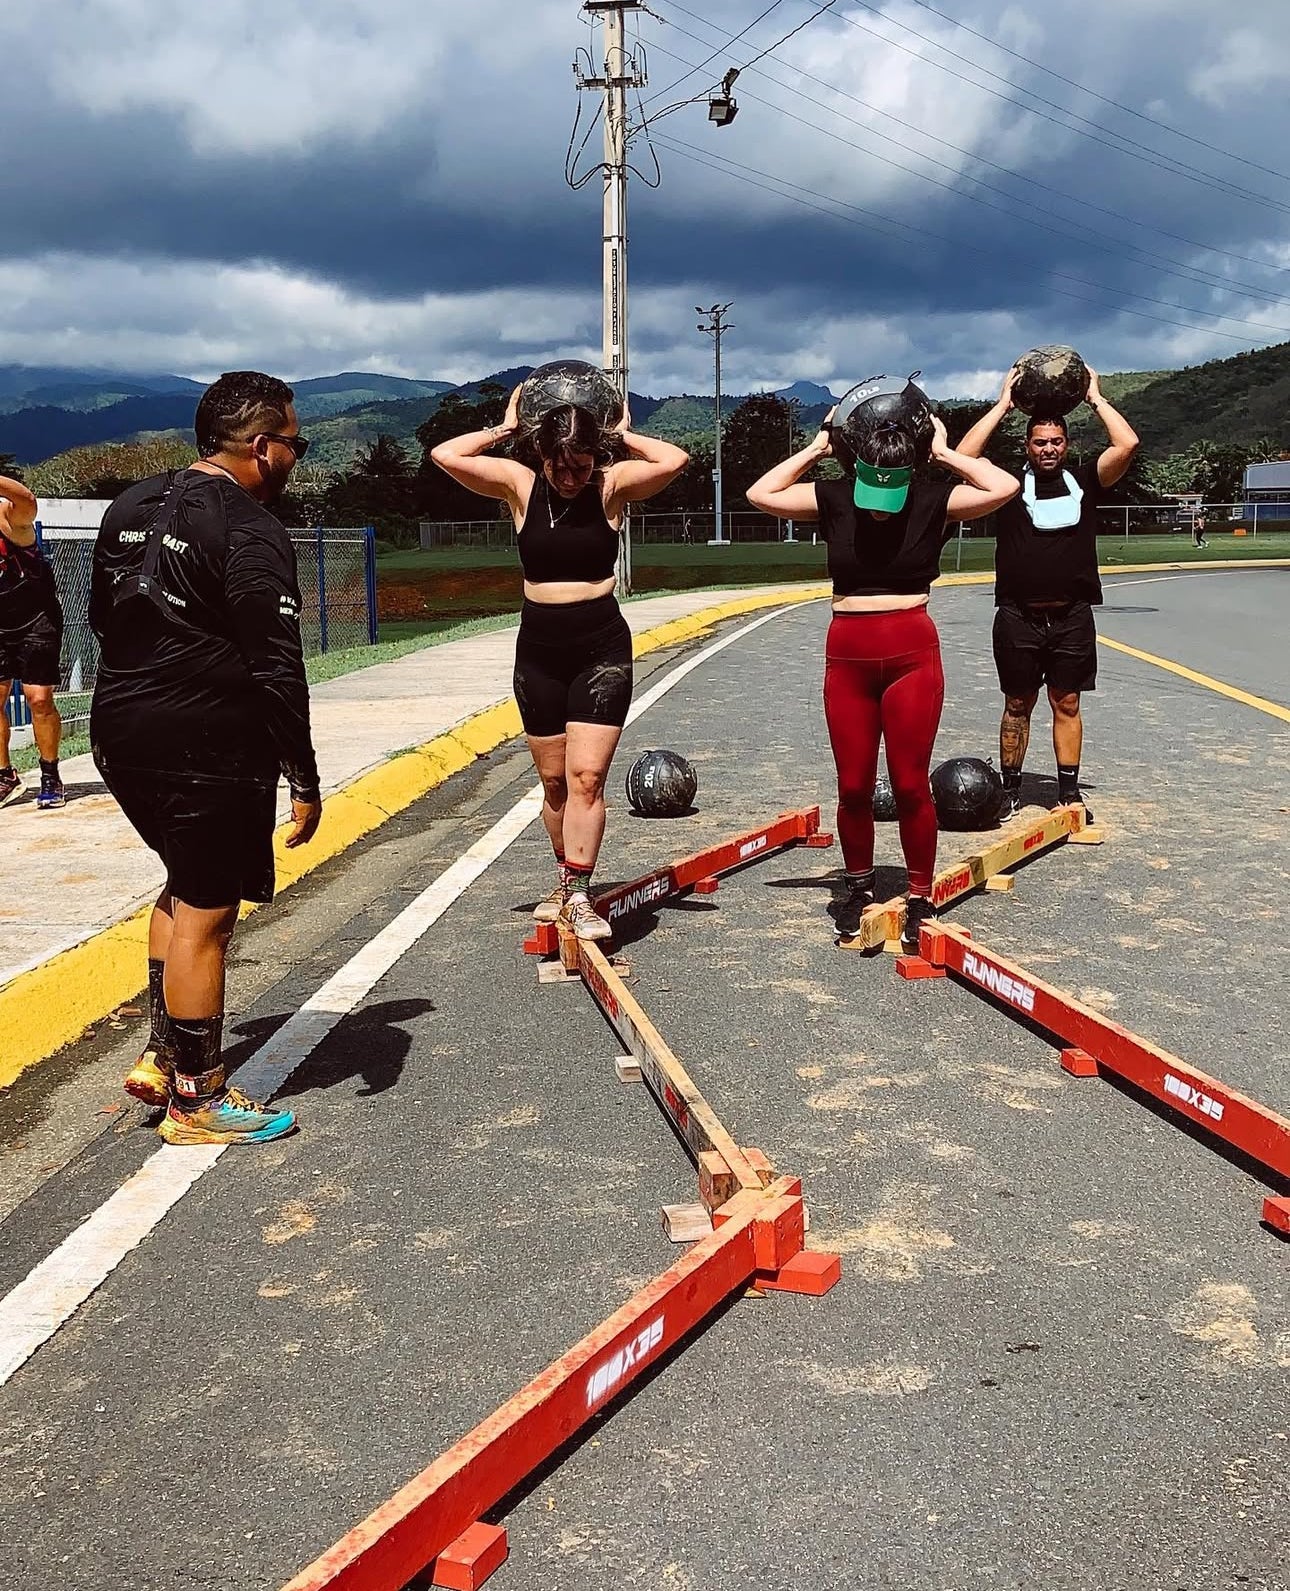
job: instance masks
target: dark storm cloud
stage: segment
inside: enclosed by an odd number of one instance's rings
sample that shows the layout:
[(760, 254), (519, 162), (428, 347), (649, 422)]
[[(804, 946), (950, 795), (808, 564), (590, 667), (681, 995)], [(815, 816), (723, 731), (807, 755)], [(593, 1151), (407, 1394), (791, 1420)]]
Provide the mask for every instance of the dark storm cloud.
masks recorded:
[[(947, 374), (998, 368), (1009, 336), (1059, 336), (1097, 347), (1103, 364), (1171, 363), (1279, 338), (1290, 304), (1276, 303), (1290, 278), (1290, 184), (1187, 144), (990, 50), (912, 0), (892, 0), (887, 20), (847, 3), (739, 80), (740, 120), (718, 132), (695, 106), (659, 123), (658, 138), (747, 168), (723, 174), (664, 148), (662, 188), (633, 185), (631, 218), (636, 365), (669, 380), (700, 375), (706, 351), (690, 325), (695, 292), (740, 300), (732, 367), (746, 378), (791, 379), (801, 364), (827, 365), (828, 330), (900, 349), (920, 327), (938, 340), (929, 360)], [(575, 102), (567, 59), (587, 35), (574, 0), (474, 0), (468, 18), (397, 2), (365, 25), (339, 4), (320, 5), (275, 38), (273, 59), (235, 51), (239, 26), (256, 40), (254, 8), (231, 1), (217, 64), (180, 39), (154, 63), (129, 55), (133, 41), (170, 14), (154, 0), (72, 5), (80, 36), (29, 27), (33, 94), (0, 103), (0, 137), (21, 155), (0, 167), (0, 202), (22, 225), (0, 231), (0, 253), (14, 264), (53, 255), (82, 306), (98, 260), (127, 257), (193, 274), (260, 264), (304, 285), (284, 311), (304, 317), (282, 355), (297, 359), (314, 315), (321, 369), (402, 338), (407, 358), (429, 375), (444, 337), (442, 301), (503, 292), (517, 304), (563, 304), (571, 339), (593, 339), (600, 257), (598, 183), (571, 194), (560, 169)], [(1232, 20), (1200, 0), (1088, 0), (1077, 17), (981, 0), (971, 26), (1192, 134), (1275, 168), (1283, 147), (1290, 48), (1281, 0), (1250, 0)], [(765, 8), (724, 0), (704, 6), (704, 23), (659, 0), (670, 26), (643, 20), (655, 93)], [(1106, 134), (1119, 133), (1213, 174), (1212, 185), (1167, 173), (998, 98), (1029, 92), (1037, 108), (1070, 105)], [(812, 0), (792, 0), (675, 93), (683, 98), (808, 16)], [(481, 323), (475, 343), (480, 368), (502, 362), (517, 337)], [(973, 59), (1007, 75), (1018, 88), (972, 88)], [(375, 312), (436, 297), (420, 322)], [(899, 24), (950, 44), (958, 56), (938, 53)], [(535, 312), (534, 340), (550, 344), (554, 330)], [(141, 335), (150, 331), (148, 302), (136, 306)], [(0, 322), (0, 356), (18, 328)], [(454, 358), (473, 357), (455, 326)], [(1238, 183), (1268, 197), (1262, 205), (1235, 191)], [(1233, 279), (1226, 291), (1191, 273)], [(905, 44), (881, 44), (855, 22)], [(368, 323), (346, 342), (346, 319)], [(893, 118), (939, 135), (935, 144)], [(948, 63), (941, 72), (908, 50)]]

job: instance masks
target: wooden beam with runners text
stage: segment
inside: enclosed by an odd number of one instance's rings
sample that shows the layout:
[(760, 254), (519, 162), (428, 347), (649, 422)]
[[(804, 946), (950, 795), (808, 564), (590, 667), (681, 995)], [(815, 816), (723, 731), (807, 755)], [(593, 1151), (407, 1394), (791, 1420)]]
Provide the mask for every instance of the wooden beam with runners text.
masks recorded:
[[(783, 813), (774, 822), (742, 833), (626, 883), (596, 893), (594, 903), (597, 911), (614, 927), (637, 912), (654, 907), (775, 852), (800, 843), (820, 849), (832, 843), (832, 836), (821, 832), (819, 806)], [(556, 924), (535, 924), (524, 948), (529, 954), (553, 955), (559, 947)]]
[[(1016, 963), (984, 947), (963, 929), (951, 924), (928, 923), (919, 932), (922, 958), (956, 975), (964, 985), (1043, 1027), (1094, 1063), (1098, 1071), (1110, 1073), (1169, 1108), (1181, 1118), (1254, 1163), (1279, 1182), (1290, 1182), (1290, 1121), (1267, 1106), (1144, 1039), (1064, 991), (1038, 979)], [(1064, 1064), (1068, 1071), (1090, 1073), (1072, 1061)]]
[[(931, 899), (938, 910), (985, 886), (989, 880), (1078, 834), (1089, 832), (1082, 805), (1058, 807), (1005, 833), (979, 852), (962, 859), (943, 869), (934, 878)], [(905, 901), (902, 896), (874, 906), (864, 916), (858, 934), (837, 941), (841, 949), (867, 951), (880, 949), (889, 941), (899, 939), (904, 927)]]
[(784, 1178), (758, 1191), (741, 1193), (726, 1206), (724, 1223), (456, 1444), (292, 1580), (282, 1591), (400, 1591), (555, 1453), (589, 1420), (601, 1414), (646, 1370), (655, 1365), (728, 1298), (746, 1288), (761, 1273), (782, 1274), (803, 1248), (803, 1209), (797, 1179)]
[(722, 1124), (682, 1064), (596, 944), (579, 941), (566, 930), (561, 935), (561, 955), (567, 970), (580, 972), (585, 985), (627, 1049), (639, 1064), (642, 1077), (699, 1166), (702, 1155), (714, 1152), (724, 1164), (726, 1176), (713, 1178), (712, 1201), (719, 1206), (740, 1189), (760, 1190), (769, 1179), (769, 1172), (753, 1162)]

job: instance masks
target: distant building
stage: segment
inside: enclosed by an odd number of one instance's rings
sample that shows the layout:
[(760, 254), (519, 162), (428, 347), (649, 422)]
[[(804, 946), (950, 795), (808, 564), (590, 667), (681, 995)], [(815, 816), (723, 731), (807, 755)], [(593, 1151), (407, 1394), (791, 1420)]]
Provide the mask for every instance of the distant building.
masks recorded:
[(1290, 514), (1290, 458), (1273, 462), (1248, 464), (1244, 473), (1244, 495), (1246, 506), (1250, 509), (1267, 504), (1274, 504), (1285, 513)]

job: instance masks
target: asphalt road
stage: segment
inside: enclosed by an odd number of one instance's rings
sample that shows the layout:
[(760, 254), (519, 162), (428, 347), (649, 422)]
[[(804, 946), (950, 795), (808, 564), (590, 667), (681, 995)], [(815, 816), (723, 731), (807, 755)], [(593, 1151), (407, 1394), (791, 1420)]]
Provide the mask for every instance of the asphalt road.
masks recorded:
[[(1118, 1591), (1282, 1590), (1290, 1557), (1290, 1250), (1257, 1225), (1263, 1185), (1124, 1093), (1064, 1077), (1045, 1041), (953, 983), (905, 984), (879, 959), (836, 951), (823, 910), (838, 852), (794, 850), (761, 863), (651, 921), (626, 949), (635, 991), (733, 1133), (804, 1179), (815, 1245), (843, 1252), (844, 1282), (819, 1302), (784, 1296), (735, 1303), (514, 1502), (502, 1587), (590, 1591), (618, 1587), (1114, 1588)], [(0, 1586), (270, 1589), (282, 1583), (676, 1256), (658, 1228), (658, 1206), (694, 1198), (694, 1174), (644, 1091), (614, 1081), (615, 1038), (578, 985), (539, 988), (518, 942), (549, 865), (537, 826), (505, 853), (335, 1031), (289, 1087), (303, 1130), (282, 1144), (227, 1155), (0, 1393)], [(982, 940), (1280, 1110), (1288, 1111), (1290, 724), (1108, 650), (1088, 712), (1087, 790), (1108, 843), (1038, 858), (1009, 895), (975, 897), (954, 912)], [(822, 604), (775, 619), (698, 669), (629, 731), (618, 766), (648, 744), (682, 748), (700, 771), (699, 812), (667, 824), (628, 818), (616, 796), (602, 874), (624, 878), (791, 807), (828, 801), (831, 768), (819, 701)], [(511, 751), (451, 783), (250, 922), (239, 944), (233, 1035), (248, 1053), (530, 785), (524, 757)], [(143, 1161), (155, 1144), (141, 1109), (106, 1115), (139, 1034), (104, 1031), (0, 1100), (5, 1177), (25, 1195), (0, 1226), (0, 1287), (7, 1289)], [(1108, 591), (1105, 633), (1286, 704), (1285, 575), (1264, 570)], [(989, 752), (998, 726), (987, 592), (957, 588), (935, 596), (950, 688), (939, 752)], [(1051, 796), (1051, 754), (1040, 715), (1030, 751), (1032, 797)], [(879, 860), (898, 889), (895, 828), (882, 829)]]

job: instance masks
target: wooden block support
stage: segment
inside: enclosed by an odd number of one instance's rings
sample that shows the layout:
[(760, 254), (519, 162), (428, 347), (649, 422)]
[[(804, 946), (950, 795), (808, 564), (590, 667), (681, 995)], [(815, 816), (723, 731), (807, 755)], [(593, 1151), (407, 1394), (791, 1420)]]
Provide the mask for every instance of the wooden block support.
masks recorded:
[(635, 1058), (629, 1055), (623, 1055), (615, 1058), (615, 1070), (619, 1081), (625, 1083), (632, 1083), (641, 1081), (641, 1071), (639, 1063)]
[(1290, 1237), (1290, 1197), (1268, 1197), (1263, 1203), (1262, 1219), (1272, 1230), (1284, 1236)]
[(1070, 843), (1078, 845), (1099, 845), (1103, 843), (1105, 838), (1104, 831), (1099, 827), (1087, 827), (1071, 834), (1069, 838)]
[(818, 832), (805, 838), (802, 842), (804, 848), (830, 848), (834, 843), (834, 834), (825, 832)]
[(538, 982), (544, 985), (570, 983), (580, 981), (576, 973), (571, 973), (558, 961), (538, 963)]
[(719, 879), (714, 876), (697, 880), (693, 887), (693, 893), (700, 895), (707, 895), (716, 893), (719, 888)]
[(436, 1559), (432, 1580), (432, 1585), (455, 1591), (477, 1591), (505, 1560), (508, 1553), (507, 1533), (504, 1528), (478, 1521), (469, 1527)]
[(1000, 874), (987, 878), (984, 886), (987, 892), (1010, 892), (1014, 890), (1016, 882), (1015, 876), (1010, 874)]
[(1060, 1054), (1060, 1063), (1062, 1070), (1075, 1077), (1082, 1078), (1094, 1077), (1100, 1075), (1096, 1060), (1084, 1050), (1076, 1047), (1063, 1048)]
[(690, 1243), (711, 1236), (714, 1230), (711, 1216), (704, 1204), (663, 1205), (661, 1213), (663, 1230), (672, 1243)]
[(775, 1272), (758, 1274), (755, 1284), (759, 1290), (789, 1292), (818, 1297), (825, 1295), (841, 1278), (841, 1264), (839, 1255), (804, 1249)]
[(900, 955), (895, 963), (897, 976), (910, 981), (945, 978), (947, 974), (943, 967), (934, 966), (919, 956)]

